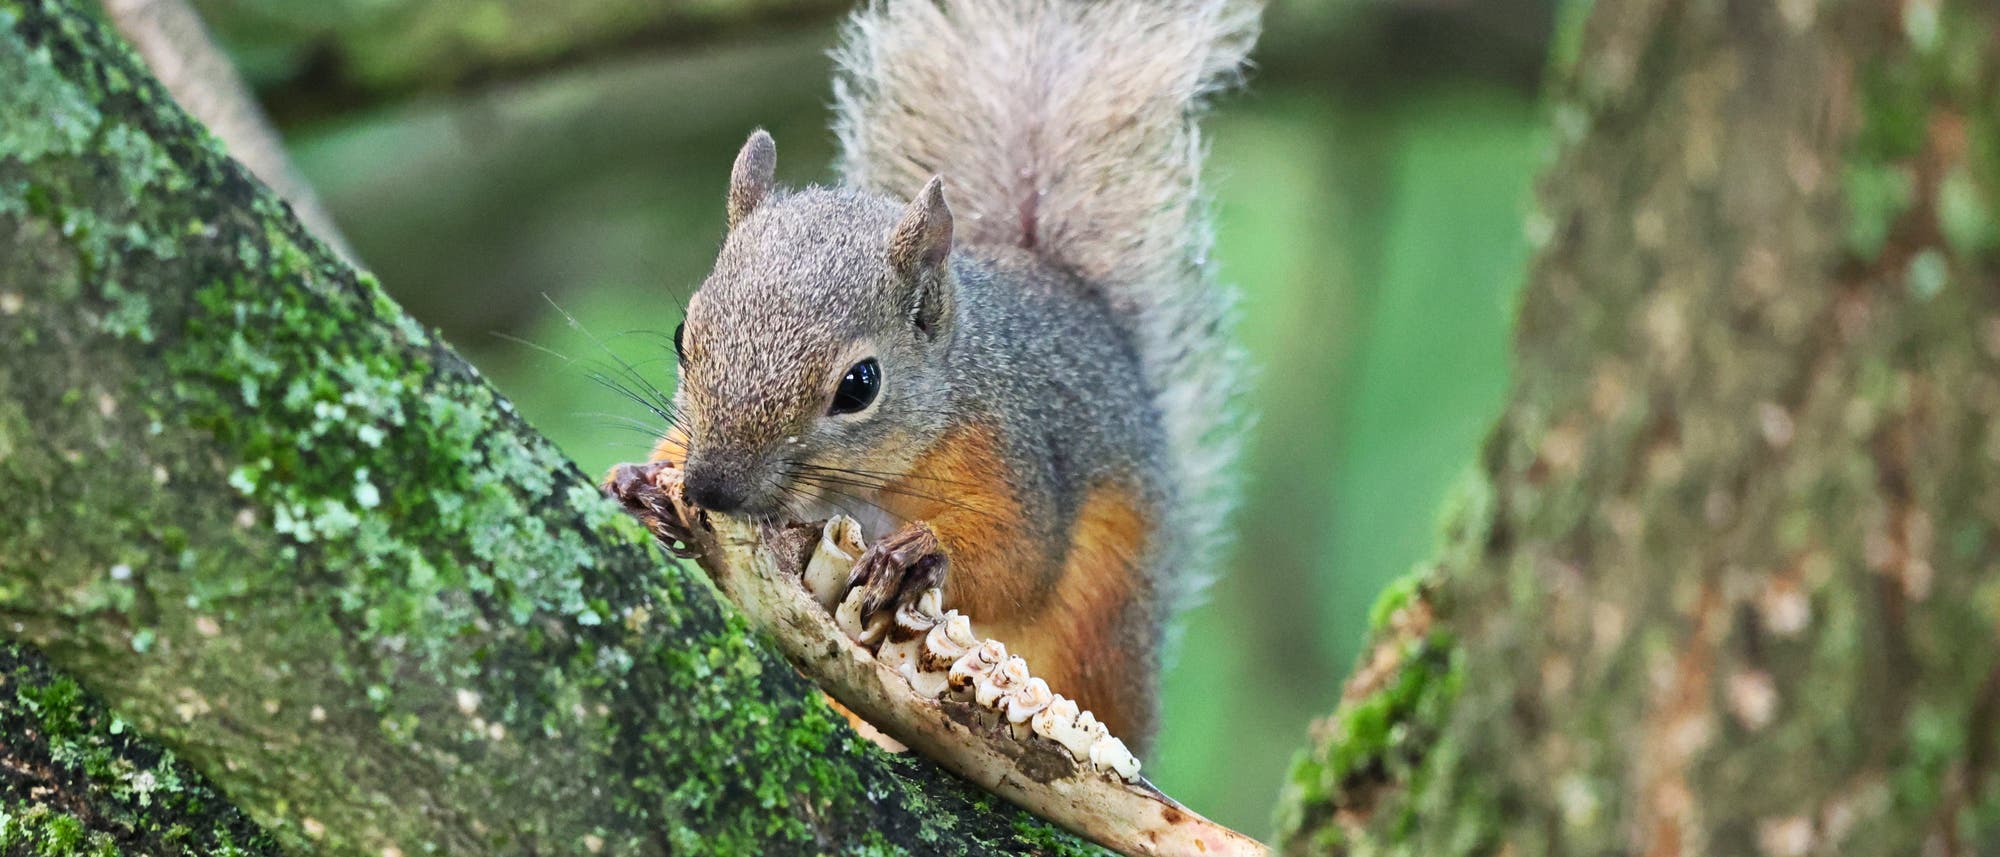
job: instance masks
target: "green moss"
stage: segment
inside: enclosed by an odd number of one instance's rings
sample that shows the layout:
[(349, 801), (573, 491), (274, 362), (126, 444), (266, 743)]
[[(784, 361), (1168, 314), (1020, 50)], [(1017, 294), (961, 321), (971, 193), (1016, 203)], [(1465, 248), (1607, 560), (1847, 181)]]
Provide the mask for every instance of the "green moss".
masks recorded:
[(1424, 589), (1427, 575), (1420, 569), (1393, 581), (1379, 594), (1370, 609), (1368, 624), (1371, 635), (1379, 635), (1388, 630), (1391, 620), (1397, 612), (1410, 604)]
[(1987, 202), (1988, 194), (1982, 193), (1969, 169), (1962, 166), (1952, 170), (1941, 180), (1938, 190), (1937, 210), (1940, 228), (1950, 249), (1956, 254), (1973, 257), (1991, 253), (2000, 247), (2000, 222)]
[(0, 852), (62, 855), (123, 853), (128, 849), (163, 854), (195, 853), (225, 855), (276, 854), (276, 842), (223, 801), (211, 785), (172, 754), (136, 736), (125, 722), (112, 716), (71, 678), (54, 673), (34, 652), (14, 644), (0, 644), (0, 733), (9, 736), (7, 752), (13, 763), (0, 778), (0, 805)]
[(1916, 190), (1913, 178), (1906, 170), (1892, 163), (1853, 163), (1844, 172), (1846, 196), (1850, 204), (1846, 240), (1848, 250), (1859, 258), (1873, 259), (1881, 254), (1896, 223), (1916, 201)]
[(83, 150), (101, 123), (101, 115), (84, 93), (45, 72), (50, 62), (45, 47), (27, 45), (15, 31), (21, 13), (11, 7), (0, 7), (0, 79), (10, 83), (0, 90), (0, 115), (35, 117), (35, 121), (10, 122), (0, 127), (0, 149), (26, 161), (53, 154), (73, 154)]
[(1057, 832), (1045, 825), (1032, 823), (1024, 819), (1014, 823), (1015, 838), (1025, 852), (1041, 855), (1103, 855), (1109, 853), (1101, 849), (1079, 841), (1072, 837)]
[(41, 857), (114, 857), (120, 853), (112, 837), (102, 832), (87, 830), (78, 818), (40, 805), (22, 805), (9, 801), (0, 804), (0, 852)]
[[(1449, 632), (1433, 631), (1415, 639), (1397, 640), (1390, 635), (1390, 617), (1422, 595), (1431, 581), (1418, 572), (1395, 582), (1380, 596), (1370, 615), (1378, 645), (1398, 646), (1398, 664), (1394, 674), (1368, 695), (1343, 701), (1330, 717), (1315, 727), (1315, 744), (1298, 754), (1280, 802), (1277, 823), (1280, 839), (1291, 850), (1325, 854), (1339, 847), (1358, 847), (1332, 818), (1333, 809), (1362, 801), (1369, 812), (1389, 815), (1393, 821), (1372, 824), (1370, 829), (1391, 831), (1395, 840), (1408, 833), (1425, 795), (1429, 756), (1462, 686), (1462, 659)], [(1358, 853), (1375, 853), (1363, 847)]]
[(1551, 41), (1550, 58), (1551, 67), (1559, 73), (1565, 73), (1574, 67), (1582, 52), (1585, 24), (1594, 5), (1593, 0), (1560, 0), (1555, 9), (1556, 20)]

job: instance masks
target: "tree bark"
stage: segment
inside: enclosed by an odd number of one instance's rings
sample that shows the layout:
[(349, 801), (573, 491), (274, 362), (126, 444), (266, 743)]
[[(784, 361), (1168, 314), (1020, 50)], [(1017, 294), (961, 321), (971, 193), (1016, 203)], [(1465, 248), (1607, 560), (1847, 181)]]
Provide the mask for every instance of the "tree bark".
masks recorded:
[(224, 149), (290, 205), (293, 212), (316, 236), (351, 263), (356, 257), (312, 188), (293, 166), (281, 139), (242, 78), (188, 0), (103, 0), (103, 11), (179, 105), (224, 142)]
[[(1076, 852), (1084, 845), (913, 758), (888, 756), (860, 740), (697, 574), (660, 562), (645, 536), (433, 334), (408, 319), (369, 278), (338, 261), (176, 107), (127, 50), (81, 9), (51, 0), (0, 0), (0, 497), (0, 632), (13, 640), (0, 720), (42, 727), (7, 730), (0, 744), (0, 837), (201, 850), (223, 830), (238, 848), (332, 854), (503, 853)], [(203, 776), (243, 813), (219, 805)]]
[(1993, 762), (2000, 722), (2000, 482), (2000, 227), (2000, 11), (1984, 0), (1820, 3), (1749, 0), (1600, 0), (1568, 43), (1581, 45), (1555, 92), (1557, 155), (1529, 228), (1543, 242), (1518, 318), (1519, 383), (1454, 516), (1434, 576), (1396, 591), (1380, 606), (1375, 646), (1296, 771), (1283, 812), (1292, 853), (1878, 855), (2000, 853), (2000, 797)]

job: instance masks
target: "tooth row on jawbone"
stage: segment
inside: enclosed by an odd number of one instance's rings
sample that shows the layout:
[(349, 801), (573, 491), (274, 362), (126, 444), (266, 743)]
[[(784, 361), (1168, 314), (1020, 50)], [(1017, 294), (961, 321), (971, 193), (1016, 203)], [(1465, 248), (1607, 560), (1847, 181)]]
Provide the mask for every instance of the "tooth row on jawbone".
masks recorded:
[(1009, 654), (1001, 641), (976, 637), (968, 617), (955, 610), (942, 610), (942, 594), (935, 588), (886, 617), (879, 615), (865, 625), (859, 620), (864, 587), (846, 588), (847, 577), (863, 550), (858, 524), (850, 518), (836, 517), (827, 521), (802, 577), (818, 602), (831, 611), (840, 629), (905, 678), (918, 694), (933, 699), (950, 697), (975, 703), (1002, 716), (1015, 739), (1025, 741), (1034, 735), (1063, 747), (1074, 760), (1129, 782), (1136, 781), (1140, 763), (1120, 739), (1112, 735), (1091, 712), (1081, 710), (1076, 702), (1052, 691), (1046, 681), (1032, 675), (1024, 658)]

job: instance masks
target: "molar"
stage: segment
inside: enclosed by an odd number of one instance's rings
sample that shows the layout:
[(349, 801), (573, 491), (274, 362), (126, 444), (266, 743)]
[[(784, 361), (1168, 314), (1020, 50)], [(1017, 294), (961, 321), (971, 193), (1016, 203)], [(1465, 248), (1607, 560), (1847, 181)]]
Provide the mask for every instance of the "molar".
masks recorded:
[(1081, 713), (1076, 702), (1057, 693), (1048, 706), (1031, 717), (1031, 727), (1035, 733), (1062, 746), (1079, 762), (1088, 762), (1088, 752), (1093, 736), (1089, 731), (1079, 728), (1078, 721)]
[(949, 670), (954, 663), (980, 643), (974, 635), (968, 618), (954, 610), (946, 612), (939, 623), (933, 626), (926, 636), (920, 666), (924, 671), (943, 672)]
[(917, 601), (903, 605), (895, 612), (889, 634), (890, 640), (899, 642), (919, 640), (941, 621), (939, 607), (941, 600), (935, 589), (928, 592)]
[(833, 613), (835, 622), (842, 632), (864, 646), (872, 648), (884, 635), (892, 621), (892, 617), (879, 612), (865, 625), (860, 621), (861, 605), (865, 595), (863, 587), (855, 587), (849, 591)]
[(974, 700), (981, 706), (998, 709), (1005, 707), (1005, 699), (1016, 688), (1025, 684), (1030, 677), (1025, 660), (1018, 656), (1012, 656), (993, 669), (988, 671), (983, 678), (974, 685)]
[(1006, 700), (1005, 716), (1011, 724), (1022, 724), (1051, 704), (1054, 697), (1046, 681), (1038, 677), (1031, 677), (1019, 686)]
[(1088, 749), (1089, 760), (1094, 767), (1113, 772), (1122, 779), (1132, 781), (1137, 777), (1140, 763), (1120, 739), (1105, 732), (1098, 735)]
[(864, 551), (858, 522), (844, 516), (837, 516), (828, 520), (823, 527), (819, 541), (802, 574), (804, 584), (821, 606), (831, 612), (841, 603), (846, 591), (846, 583), (853, 566)]
[(920, 696), (933, 699), (944, 696), (949, 689), (949, 677), (944, 671), (931, 671), (919, 669), (915, 663), (903, 663), (897, 669)]
[(990, 639), (982, 642), (955, 662), (949, 670), (949, 686), (956, 691), (970, 691), (984, 676), (1007, 658), (1005, 645), (996, 640)]

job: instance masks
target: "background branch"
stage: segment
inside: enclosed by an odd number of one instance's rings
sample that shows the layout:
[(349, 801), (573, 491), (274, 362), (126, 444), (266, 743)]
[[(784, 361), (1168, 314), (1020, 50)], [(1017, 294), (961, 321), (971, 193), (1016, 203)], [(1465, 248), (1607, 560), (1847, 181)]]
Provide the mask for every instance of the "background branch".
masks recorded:
[(308, 9), (284, 0), (196, 0), (195, 5), (229, 48), (282, 122), (340, 113), (417, 94), (457, 90), (532, 77), (592, 62), (726, 40), (734, 36), (791, 28), (822, 28), (852, 6), (845, 0), (731, 0), (695, 3), (628, 0), (403, 0), (319, 3)]

